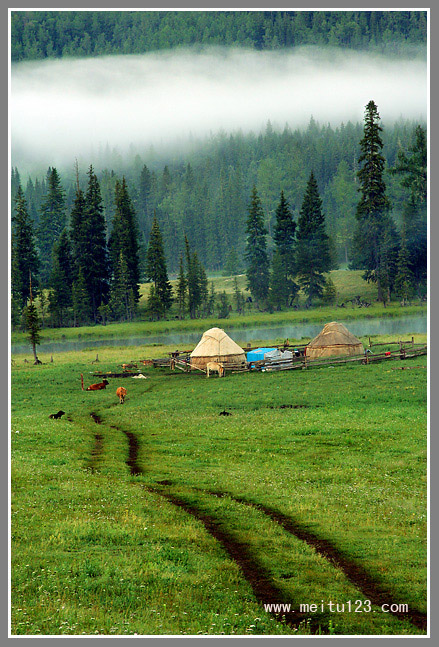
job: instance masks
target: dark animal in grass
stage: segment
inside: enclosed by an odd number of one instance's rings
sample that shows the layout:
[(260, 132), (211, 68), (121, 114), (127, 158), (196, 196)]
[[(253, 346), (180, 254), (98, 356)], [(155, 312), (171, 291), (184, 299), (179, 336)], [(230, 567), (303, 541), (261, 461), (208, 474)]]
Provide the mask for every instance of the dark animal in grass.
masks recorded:
[[(89, 391), (94, 391), (99, 390), (107, 388), (105, 387), (110, 383), (105, 379), (103, 379), (102, 383), (93, 384), (89, 386), (84, 390)], [(83, 374), (81, 374), (81, 385), (83, 391), (84, 389), (83, 378)]]
[(220, 416), (228, 416), (232, 415), (231, 413), (226, 411), (227, 410), (224, 410), (219, 413)]
[(54, 414), (50, 414), (49, 417), (51, 419), (58, 419), (62, 417), (65, 413), (65, 412), (61, 410)]

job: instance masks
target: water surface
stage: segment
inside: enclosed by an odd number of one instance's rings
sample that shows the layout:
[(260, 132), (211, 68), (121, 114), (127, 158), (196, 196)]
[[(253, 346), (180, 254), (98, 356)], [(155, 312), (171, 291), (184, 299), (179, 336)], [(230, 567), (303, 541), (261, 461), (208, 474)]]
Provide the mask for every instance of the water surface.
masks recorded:
[[(181, 351), (192, 350), (199, 341), (204, 330), (179, 333), (165, 333), (154, 335), (96, 340), (85, 340), (43, 343), (38, 346), (38, 353), (51, 353), (82, 350), (86, 348), (93, 349), (101, 347), (136, 346), (159, 344), (175, 346)], [(425, 314), (405, 317), (389, 318), (372, 318), (349, 321), (340, 320), (353, 334), (359, 337), (380, 334), (400, 336), (427, 332), (427, 318)], [(227, 328), (227, 319), (220, 323), (225, 330), (239, 345), (244, 346), (257, 340), (293, 339), (312, 338), (320, 332), (324, 323), (309, 323), (287, 324), (273, 327), (263, 326), (255, 328)], [(30, 344), (12, 345), (11, 353), (28, 353), (31, 349)]]

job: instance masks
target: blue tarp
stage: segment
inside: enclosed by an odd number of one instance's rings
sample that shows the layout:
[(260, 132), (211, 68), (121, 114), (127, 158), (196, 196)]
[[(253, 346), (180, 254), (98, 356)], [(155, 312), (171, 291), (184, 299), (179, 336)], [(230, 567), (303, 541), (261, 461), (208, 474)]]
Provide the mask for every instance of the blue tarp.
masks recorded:
[(269, 352), (275, 350), (275, 348), (259, 348), (248, 352), (246, 356), (247, 358), (247, 362), (254, 362), (259, 361), (264, 359), (264, 355)]

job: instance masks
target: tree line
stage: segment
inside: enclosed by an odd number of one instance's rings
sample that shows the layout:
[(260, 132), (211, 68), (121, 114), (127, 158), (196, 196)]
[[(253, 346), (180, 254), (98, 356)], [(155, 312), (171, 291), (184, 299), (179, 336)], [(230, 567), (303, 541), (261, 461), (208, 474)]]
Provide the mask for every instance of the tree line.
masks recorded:
[[(38, 293), (43, 318), (46, 298), (52, 325), (129, 320), (135, 316), (140, 296), (139, 292), (141, 247), (137, 217), (125, 177), (115, 181), (113, 218), (110, 232), (106, 228), (100, 184), (92, 166), (89, 166), (86, 191), (81, 189), (78, 170), (74, 203), (68, 219), (64, 192), (56, 168), (49, 169), (37, 227), (35, 233), (22, 186), (18, 184), (12, 221), (11, 274), (13, 326), (23, 325), (38, 334), (38, 319), (35, 315), (34, 295)], [(357, 175), (360, 196), (356, 206), (353, 236), (351, 268), (363, 269), (365, 280), (376, 283), (378, 300), (386, 304), (394, 294), (406, 303), (414, 293), (422, 295), (427, 283), (427, 143), (425, 130), (420, 126), (415, 127), (411, 144), (406, 151), (400, 149), (390, 175), (398, 177), (408, 192), (399, 229), (393, 219), (384, 175), (386, 162), (383, 153), (382, 128), (376, 104), (371, 100), (366, 107)], [(305, 293), (308, 307), (317, 299), (333, 300), (335, 291), (328, 274), (335, 264), (316, 178), (311, 170), (296, 223), (283, 190), (276, 209), (273, 230), (274, 248), (271, 259), (267, 249), (267, 233), (263, 206), (255, 184), (252, 189), (245, 226), (245, 263), (248, 289), (258, 308), (271, 310), (292, 306), (300, 288)], [(219, 305), (218, 317), (227, 317), (229, 306), (225, 293), (216, 298), (212, 283), (210, 290), (205, 269), (199, 259), (197, 249), (190, 246), (188, 236), (184, 235), (184, 253), (180, 254), (178, 275), (174, 294), (169, 279), (163, 240), (158, 219), (154, 213), (148, 244), (145, 252), (144, 273), (146, 280), (152, 283), (145, 309), (150, 319), (166, 318), (174, 302), (178, 317), (204, 317), (214, 314), (215, 304)], [(236, 311), (243, 312), (245, 300), (235, 281)]]
[(205, 45), (216, 45), (252, 48), (259, 50), (271, 50), (308, 44), (367, 49), (384, 50), (398, 54), (402, 44), (427, 44), (427, 13), (423, 11), (216, 11), (168, 11), (164, 12), (134, 11), (13, 11), (11, 17), (11, 61), (73, 56), (78, 57), (117, 54), (135, 54), (184, 46)]
[[(349, 123), (333, 129), (328, 125), (321, 126), (312, 119), (306, 129), (293, 131), (286, 127), (278, 132), (270, 123), (260, 135), (239, 133), (213, 135), (205, 140), (194, 140), (191, 149), (174, 152), (172, 156), (154, 151), (133, 151), (125, 158), (105, 148), (93, 161), (101, 190), (103, 210), (107, 231), (111, 230), (115, 209), (114, 194), (116, 182), (125, 176), (137, 217), (141, 248), (146, 250), (155, 212), (161, 229), (169, 271), (174, 274), (178, 272), (180, 255), (185, 253), (184, 239), (185, 233), (197, 251), (199, 261), (209, 270), (227, 270), (231, 274), (244, 270), (245, 232), (248, 200), (253, 186), (257, 186), (264, 213), (264, 223), (267, 230), (267, 250), (272, 255), (275, 245), (273, 235), (280, 192), (285, 191), (296, 223), (311, 169), (319, 186), (332, 251), (338, 263), (348, 263), (351, 259), (356, 204), (358, 199), (359, 142), (362, 135), (362, 125)], [(386, 160), (385, 181), (394, 219), (399, 228), (402, 224), (402, 215), (410, 190), (387, 170), (395, 166), (399, 150), (409, 150), (413, 137), (416, 122), (400, 121), (384, 128), (382, 152)], [(47, 191), (46, 170), (27, 179), (15, 168), (12, 174), (12, 196), (21, 182), (34, 226), (38, 228), (43, 201)], [(58, 169), (68, 212), (73, 208), (76, 191), (76, 176), (72, 165), (71, 169)], [(79, 159), (80, 166), (86, 168), (88, 161)], [(145, 270), (141, 261), (141, 274)]]

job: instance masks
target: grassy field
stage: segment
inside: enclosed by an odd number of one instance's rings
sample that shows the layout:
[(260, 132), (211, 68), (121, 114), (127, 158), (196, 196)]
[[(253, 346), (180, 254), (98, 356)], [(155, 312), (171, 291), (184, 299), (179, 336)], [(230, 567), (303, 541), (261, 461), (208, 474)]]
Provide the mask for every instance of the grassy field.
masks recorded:
[[(23, 363), (23, 356), (13, 356), (11, 429), (12, 523), (12, 634), (23, 635), (154, 635), (177, 634), (228, 635), (357, 634), (415, 635), (425, 633), (426, 588), (426, 357), (376, 364), (269, 373), (228, 374), (224, 380), (147, 367), (144, 379), (114, 379), (105, 391), (82, 392), (79, 373), (87, 384), (97, 381), (92, 375), (95, 350), (57, 354), (53, 363), (43, 354), (41, 367)], [(114, 370), (124, 361), (146, 356), (164, 356), (171, 348), (100, 348), (99, 370)], [(264, 603), (289, 603), (294, 613), (278, 614), (266, 611)], [(381, 604), (408, 604), (408, 611), (398, 615), (382, 612)], [(126, 403), (120, 407), (115, 391), (122, 384), (128, 389)], [(299, 605), (317, 603), (317, 612), (300, 612)], [(328, 603), (345, 604), (345, 612), (330, 612)], [(67, 414), (57, 421), (47, 417), (61, 408)], [(415, 341), (425, 341), (425, 335), (415, 335)]]
[[(174, 332), (187, 332), (207, 329), (214, 326), (225, 327), (229, 330), (237, 328), (280, 325), (287, 324), (291, 325), (308, 322), (317, 323), (339, 320), (351, 320), (381, 317), (402, 317), (427, 313), (426, 303), (418, 303), (403, 307), (398, 303), (391, 303), (386, 308), (376, 302), (376, 287), (361, 279), (362, 271), (336, 270), (330, 273), (338, 293), (337, 303), (341, 303), (360, 295), (362, 299), (371, 303), (371, 307), (365, 308), (347, 304), (345, 308), (339, 308), (332, 306), (320, 306), (307, 310), (303, 308), (304, 298), (299, 298), (299, 309), (293, 309), (271, 313), (258, 311), (253, 308), (240, 316), (234, 310), (226, 320), (217, 318), (176, 320), (173, 312), (167, 321), (150, 322), (145, 319), (145, 306), (150, 284), (142, 284), (140, 289), (141, 295), (139, 306), (140, 318), (134, 322), (122, 323), (113, 323), (105, 325), (83, 326), (76, 328), (45, 328), (42, 332), (41, 339), (42, 343), (48, 342), (104, 339), (143, 336)], [(225, 291), (231, 297), (233, 293), (234, 277), (213, 277), (216, 292)], [(12, 344), (26, 344), (26, 334), (22, 332), (13, 332), (11, 336)], [(237, 278), (239, 287), (244, 292), (246, 284), (246, 276), (240, 274)]]

